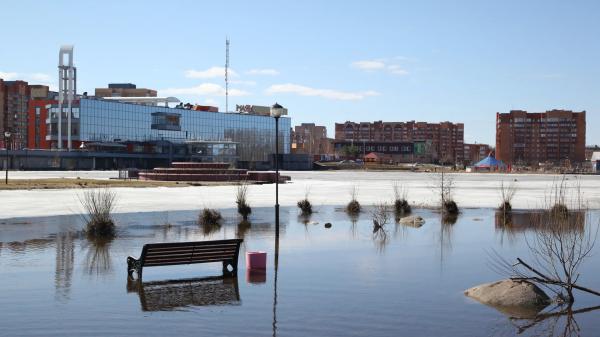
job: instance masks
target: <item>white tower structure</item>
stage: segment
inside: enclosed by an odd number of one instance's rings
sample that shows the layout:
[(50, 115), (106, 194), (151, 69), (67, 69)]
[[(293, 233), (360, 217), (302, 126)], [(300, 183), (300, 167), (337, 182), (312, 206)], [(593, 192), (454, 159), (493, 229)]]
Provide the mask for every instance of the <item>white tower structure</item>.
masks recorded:
[[(73, 56), (73, 45), (64, 45), (60, 47), (59, 58), (59, 63), (58, 67), (59, 73), (59, 86), (57, 134), (58, 138), (58, 142), (57, 143), (58, 149), (62, 149), (62, 127), (63, 105), (67, 107), (66, 111), (67, 123), (67, 145), (69, 152), (72, 148), (72, 104), (76, 94), (76, 68), (74, 67)], [(68, 56), (68, 61), (65, 63), (64, 55)]]
[(230, 42), (228, 36), (226, 39), (226, 53), (225, 72), (225, 85), (226, 103), (226, 107), (225, 112), (229, 112), (228, 107), (228, 92), (229, 78), (228, 74), (229, 64), (229, 48)]

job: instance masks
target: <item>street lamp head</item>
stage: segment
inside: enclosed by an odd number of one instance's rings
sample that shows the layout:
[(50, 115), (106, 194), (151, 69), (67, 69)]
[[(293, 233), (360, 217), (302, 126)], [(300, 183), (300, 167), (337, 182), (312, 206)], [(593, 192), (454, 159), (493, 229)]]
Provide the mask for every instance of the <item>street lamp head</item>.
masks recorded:
[(285, 111), (285, 109), (280, 104), (276, 103), (271, 107), (271, 108), (270, 112), (272, 117), (278, 118), (286, 114)]
[(10, 138), (11, 137), (11, 133), (9, 131), (5, 131), (4, 133), (4, 137), (6, 138)]

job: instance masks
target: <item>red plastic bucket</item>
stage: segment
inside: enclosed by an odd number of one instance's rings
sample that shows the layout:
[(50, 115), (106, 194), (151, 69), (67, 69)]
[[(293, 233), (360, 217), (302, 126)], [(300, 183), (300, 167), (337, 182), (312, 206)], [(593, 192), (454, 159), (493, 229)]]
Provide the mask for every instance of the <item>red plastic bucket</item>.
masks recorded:
[(257, 270), (265, 270), (266, 268), (267, 253), (265, 252), (260, 251), (256, 251), (254, 252), (246, 252), (246, 268), (252, 270), (256, 269)]

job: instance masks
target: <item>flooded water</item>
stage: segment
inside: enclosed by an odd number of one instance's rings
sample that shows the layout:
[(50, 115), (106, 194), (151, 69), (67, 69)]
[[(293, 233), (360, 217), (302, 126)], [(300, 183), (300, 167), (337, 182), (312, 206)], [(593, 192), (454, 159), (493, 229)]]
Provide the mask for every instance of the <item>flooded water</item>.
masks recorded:
[[(472, 286), (505, 278), (491, 270), (489, 253), (495, 251), (512, 262), (517, 257), (529, 258), (525, 236), (531, 235), (527, 214), (517, 212), (508, 231), (502, 224), (502, 216), (492, 209), (464, 209), (454, 223), (443, 224), (437, 212), (418, 208), (412, 213), (421, 216), (427, 221), (419, 228), (388, 223), (384, 235), (374, 235), (371, 217), (368, 211), (353, 219), (337, 207), (323, 206), (309, 219), (299, 217), (296, 208), (282, 208), (277, 269), (274, 264), (275, 229), (272, 208), (255, 209), (249, 226), (241, 225), (233, 210), (224, 211), (225, 223), (219, 228), (205, 230), (196, 224), (197, 212), (186, 211), (119, 214), (116, 218), (119, 228), (118, 238), (108, 241), (90, 242), (81, 234), (82, 220), (77, 216), (0, 219), (0, 335), (10, 336), (29, 335), (127, 336), (132, 335), (161, 336), (169, 335), (254, 336), (443, 336), (549, 336), (562, 334), (565, 321), (559, 317), (547, 319), (512, 319), (496, 310), (465, 297), (463, 291)], [(208, 264), (145, 268), (143, 282), (128, 281), (126, 259), (130, 255), (138, 257), (145, 243), (223, 239), (243, 238), (237, 278), (222, 279), (220, 263)], [(574, 315), (581, 336), (598, 336), (600, 329), (600, 311), (589, 311)], [(600, 288), (599, 256), (593, 255), (581, 269), (580, 284), (596, 289)], [(268, 254), (267, 273), (246, 272), (245, 251), (265, 250)], [(578, 292), (575, 309), (599, 305), (600, 299)], [(599, 211), (591, 211), (588, 226), (598, 226)]]

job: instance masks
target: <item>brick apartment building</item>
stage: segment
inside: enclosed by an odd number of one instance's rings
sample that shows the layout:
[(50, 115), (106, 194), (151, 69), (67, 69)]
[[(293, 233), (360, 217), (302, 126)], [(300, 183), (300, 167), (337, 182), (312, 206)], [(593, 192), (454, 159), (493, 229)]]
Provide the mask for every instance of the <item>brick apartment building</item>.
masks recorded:
[[(50, 93), (48, 86), (40, 85), (29, 85), (28, 82), (18, 80), (16, 81), (4, 81), (0, 78), (0, 130), (3, 134), (6, 130), (11, 132), (10, 148), (15, 149), (22, 149), (27, 147), (31, 147), (29, 143), (30, 128), (29, 121), (29, 104), (35, 100), (40, 99), (47, 99)], [(0, 137), (3, 145), (4, 147), (4, 137)], [(44, 118), (40, 123), (46, 123)]]
[(300, 125), (295, 127), (292, 131), (292, 152), (300, 154), (309, 154), (313, 156), (329, 155), (333, 155), (333, 143), (331, 139), (327, 138), (327, 130), (325, 126), (319, 126), (312, 123), (303, 123)]
[(112, 83), (108, 85), (108, 88), (95, 88), (95, 96), (98, 97), (157, 97), (157, 91), (155, 90), (143, 88), (137, 88), (136, 84), (128, 83)]
[(355, 123), (348, 121), (344, 123), (335, 123), (335, 147), (338, 152), (343, 148), (350, 145), (358, 147), (360, 153), (379, 152), (386, 154), (391, 154), (395, 162), (417, 162), (464, 163), (464, 124), (447, 122), (433, 123), (409, 121), (405, 122), (384, 122), (380, 121)]
[(491, 150), (490, 146), (487, 144), (464, 144), (464, 165), (470, 165), (476, 163), (484, 159), (490, 154)]
[[(30, 99), (31, 90), (27, 82), (23, 81), (4, 81), (0, 78), (0, 128), (2, 134), (6, 131), (10, 131), (12, 135), (10, 142), (10, 147), (14, 149), (20, 149), (26, 147), (27, 133), (27, 121), (28, 103)], [(5, 137), (1, 137), (3, 143)]]
[(585, 161), (586, 111), (576, 112), (568, 110), (552, 110), (541, 113), (529, 113), (519, 110), (512, 110), (508, 113), (497, 113), (496, 120), (496, 158), (512, 165), (536, 165), (549, 162), (556, 164), (566, 160), (573, 162), (581, 162)]

